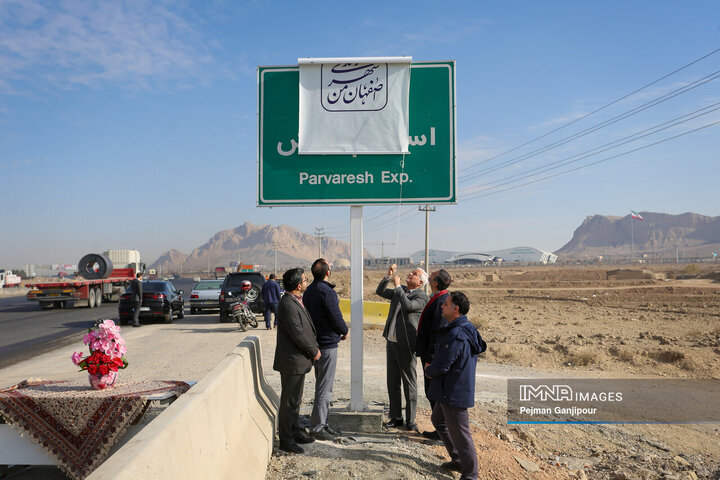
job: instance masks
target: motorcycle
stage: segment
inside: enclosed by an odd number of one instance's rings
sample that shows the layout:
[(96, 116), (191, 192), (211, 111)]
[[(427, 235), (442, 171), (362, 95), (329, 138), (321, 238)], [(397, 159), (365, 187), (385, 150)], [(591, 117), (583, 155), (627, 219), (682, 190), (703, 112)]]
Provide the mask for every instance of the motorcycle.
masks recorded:
[[(239, 294), (239, 298), (235, 296), (230, 292), (226, 294), (233, 299), (233, 302), (230, 306), (230, 310), (229, 314), (232, 319), (239, 324), (241, 331), (246, 331), (248, 324), (254, 328), (258, 328), (258, 323), (257, 319), (251, 310), (245, 295), (245, 291), (250, 290), (251, 286), (250, 282), (247, 281), (243, 281), (242, 290)], [(248, 284), (246, 289), (245, 282)]]

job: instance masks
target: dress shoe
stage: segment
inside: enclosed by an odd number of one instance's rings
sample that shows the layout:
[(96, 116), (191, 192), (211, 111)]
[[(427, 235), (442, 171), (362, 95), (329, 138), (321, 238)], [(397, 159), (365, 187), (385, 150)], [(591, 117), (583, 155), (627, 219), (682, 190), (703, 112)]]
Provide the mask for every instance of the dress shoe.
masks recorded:
[(296, 433), (294, 437), (296, 442), (299, 444), (306, 444), (314, 442), (315, 440), (316, 439), (311, 436), (309, 436), (303, 433)]
[(289, 444), (285, 444), (281, 443), (279, 446), (279, 449), (286, 452), (298, 454), (304, 453), (305, 450), (296, 443)]
[(335, 440), (336, 436), (331, 434), (326, 428), (324, 428), (316, 432), (311, 430), (310, 434), (313, 438), (317, 440), (330, 441)]
[(461, 466), (459, 462), (457, 461), (451, 461), (447, 462), (444, 462), (442, 465), (443, 468), (447, 470), (452, 471), (461, 472)]
[(406, 425), (406, 429), (409, 431), (418, 431), (418, 427), (416, 423), (414, 422), (408, 422)]
[(435, 430), (431, 431), (424, 431), (422, 432), (422, 436), (426, 438), (436, 440), (440, 440), (440, 436), (438, 432)]
[(385, 428), (397, 428), (402, 427), (404, 422), (402, 418), (398, 419), (391, 419), (387, 422), (383, 424), (384, 429)]
[(335, 430), (328, 425), (327, 425), (324, 427), (326, 431), (330, 433), (331, 435), (336, 436), (336, 437), (341, 435), (341, 432)]

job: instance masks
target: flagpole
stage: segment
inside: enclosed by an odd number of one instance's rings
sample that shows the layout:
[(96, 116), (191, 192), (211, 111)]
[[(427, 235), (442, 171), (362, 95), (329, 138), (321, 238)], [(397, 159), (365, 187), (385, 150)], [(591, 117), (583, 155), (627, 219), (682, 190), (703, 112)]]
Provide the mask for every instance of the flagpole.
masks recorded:
[(634, 236), (633, 219), (633, 215), (632, 212), (630, 217), (631, 229), (631, 254), (632, 258), (631, 259), (632, 263), (634, 263)]

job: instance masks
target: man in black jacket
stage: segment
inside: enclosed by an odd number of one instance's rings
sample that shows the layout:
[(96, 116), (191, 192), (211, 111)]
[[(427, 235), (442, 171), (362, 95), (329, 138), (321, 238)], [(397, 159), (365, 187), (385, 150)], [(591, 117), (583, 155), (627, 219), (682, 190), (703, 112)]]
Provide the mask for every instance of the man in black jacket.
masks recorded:
[(301, 431), (298, 420), (302, 398), (305, 376), (311, 370), (313, 362), (322, 357), (315, 338), (315, 329), (308, 313), (302, 302), (302, 295), (307, 285), (307, 278), (300, 267), (286, 271), (282, 278), (287, 292), (281, 299), (278, 306), (278, 316), (277, 339), (273, 369), (281, 373), (281, 395), (278, 416), (278, 433), (280, 441), (279, 446), (281, 450), (293, 453), (303, 453), (304, 449), (297, 443), (309, 443), (315, 440)]
[(318, 258), (313, 264), (311, 269), (314, 280), (308, 287), (303, 296), (303, 301), (309, 312), (315, 328), (318, 345), (322, 354), (319, 361), (315, 363), (315, 394), (311, 418), (311, 425), (310, 432), (313, 437), (320, 440), (333, 440), (338, 434), (328, 426), (327, 420), (336, 370), (338, 343), (347, 338), (348, 328), (340, 310), (338, 297), (334, 289), (335, 285), (328, 282), (331, 272), (328, 262), (322, 258)]
[(130, 289), (133, 296), (133, 300), (134, 302), (132, 311), (133, 313), (133, 327), (140, 327), (142, 326), (139, 321), (139, 315), (142, 304), (143, 295), (142, 282), (143, 273), (139, 271), (136, 275), (136, 278), (130, 281)]

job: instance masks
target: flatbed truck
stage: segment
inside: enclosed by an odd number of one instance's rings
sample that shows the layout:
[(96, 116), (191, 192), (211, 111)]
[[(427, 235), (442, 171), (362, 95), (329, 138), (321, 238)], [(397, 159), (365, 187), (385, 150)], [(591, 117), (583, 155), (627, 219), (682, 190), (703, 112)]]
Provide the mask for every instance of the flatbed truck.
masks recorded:
[(40, 309), (61, 308), (76, 306), (86, 306), (90, 308), (98, 307), (105, 301), (117, 301), (131, 280), (135, 277), (137, 271), (133, 268), (114, 268), (108, 277), (99, 279), (77, 279), (60, 281), (31, 283), (26, 286), (30, 289), (26, 296), (29, 301), (38, 301)]

